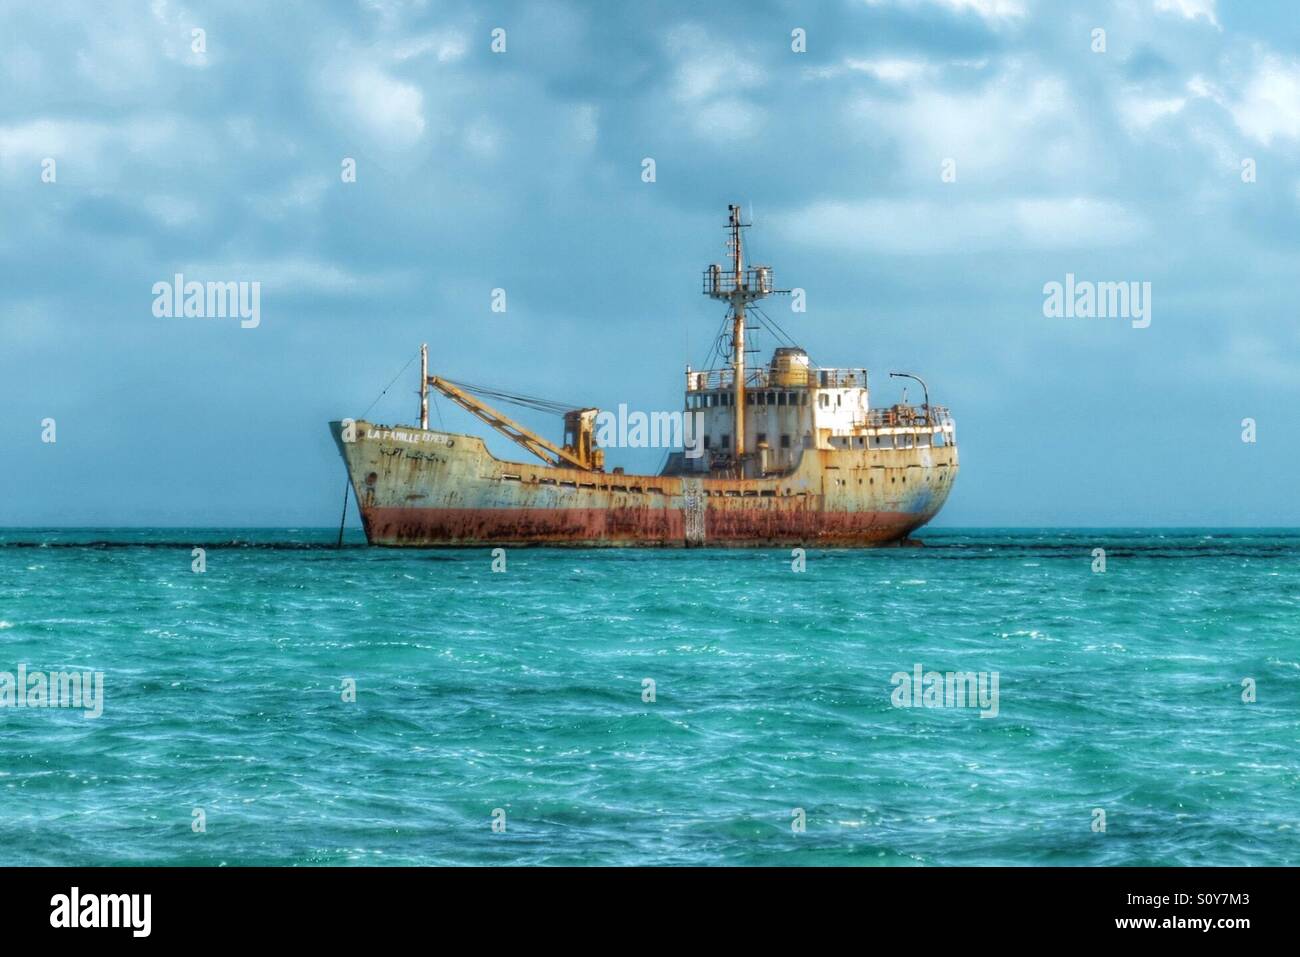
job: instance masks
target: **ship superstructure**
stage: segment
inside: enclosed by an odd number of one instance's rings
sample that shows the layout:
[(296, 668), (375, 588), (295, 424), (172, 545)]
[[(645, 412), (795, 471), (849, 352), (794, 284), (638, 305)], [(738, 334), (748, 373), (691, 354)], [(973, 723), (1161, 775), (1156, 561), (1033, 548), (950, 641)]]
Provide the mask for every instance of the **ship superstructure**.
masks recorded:
[[(741, 209), (729, 208), (728, 262), (704, 270), (703, 293), (727, 304), (730, 333), (724, 366), (686, 372), (684, 415), (699, 423), (698, 446), (672, 454), (657, 476), (605, 471), (595, 408), (572, 408), (429, 375), (423, 346), (419, 427), (393, 427), (348, 420), (332, 423), (370, 544), (420, 547), (538, 544), (592, 546), (870, 545), (897, 542), (934, 517), (947, 498), (958, 469), (955, 425), (946, 408), (931, 405), (925, 381), (907, 372), (889, 375), (917, 380), (925, 394), (924, 404), (872, 407), (867, 369), (818, 367), (798, 345), (779, 346), (765, 365), (746, 364), (748, 315), (756, 302), (776, 293), (771, 267), (745, 264)], [(542, 464), (497, 459), (478, 437), (428, 428), (428, 390), (432, 387), (533, 454)], [(564, 415), (564, 443), (553, 443), (486, 403), (487, 398), (518, 402)]]

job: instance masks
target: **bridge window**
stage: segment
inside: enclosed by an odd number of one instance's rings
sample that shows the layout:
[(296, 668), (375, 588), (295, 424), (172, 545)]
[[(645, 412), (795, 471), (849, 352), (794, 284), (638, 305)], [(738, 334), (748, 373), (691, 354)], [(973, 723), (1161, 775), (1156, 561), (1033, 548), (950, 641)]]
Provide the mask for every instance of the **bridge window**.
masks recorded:
[(784, 449), (789, 449), (791, 445), (791, 438), (789, 434), (781, 434), (780, 447)]

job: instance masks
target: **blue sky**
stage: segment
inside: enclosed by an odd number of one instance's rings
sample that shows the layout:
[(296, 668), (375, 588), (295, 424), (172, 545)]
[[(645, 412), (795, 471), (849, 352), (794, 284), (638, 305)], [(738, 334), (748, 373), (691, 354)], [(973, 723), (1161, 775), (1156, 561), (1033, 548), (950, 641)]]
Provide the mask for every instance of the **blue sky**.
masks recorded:
[[(919, 371), (958, 420), (963, 469), (940, 523), (948, 525), (1300, 525), (1296, 494), (1300, 335), (1293, 292), (1300, 249), (1300, 22), (1290, 4), (1165, 0), (1064, 4), (1018, 0), (860, 0), (837, 3), (412, 3), (184, 5), (159, 2), (5, 4), (0, 28), (0, 435), (5, 463), (0, 525), (327, 525), (336, 520), (344, 476), (324, 423), (362, 413), (425, 340), (435, 372), (599, 407), (679, 408), (683, 366), (706, 356), (721, 315), (699, 292), (699, 270), (721, 257), (727, 203), (753, 211), (753, 258), (774, 264), (778, 284), (807, 290), (806, 314), (775, 300), (767, 311), (822, 364), (870, 367), (879, 405), (896, 399), (889, 369)], [(261, 282), (261, 324), (154, 316), (152, 286), (179, 272), (194, 280)], [(1152, 283), (1152, 324), (1044, 317), (1043, 285), (1078, 278)], [(415, 416), (413, 364), (370, 416), (407, 423)], [(614, 452), (610, 463), (653, 469), (657, 452)], [(448, 428), (478, 431), (473, 420), (441, 402)], [(1244, 417), (1257, 420), (1258, 442), (1240, 441)], [(42, 419), (57, 420), (57, 443), (41, 442)], [(506, 289), (507, 312), (490, 311), (492, 289)], [(356, 183), (341, 178), (344, 157), (356, 159)], [(656, 182), (642, 181), (643, 158), (656, 160)], [(493, 29), (505, 29), (506, 52), (491, 51)], [(806, 53), (792, 51), (792, 30), (806, 31)], [(520, 417), (556, 436), (553, 419)]]

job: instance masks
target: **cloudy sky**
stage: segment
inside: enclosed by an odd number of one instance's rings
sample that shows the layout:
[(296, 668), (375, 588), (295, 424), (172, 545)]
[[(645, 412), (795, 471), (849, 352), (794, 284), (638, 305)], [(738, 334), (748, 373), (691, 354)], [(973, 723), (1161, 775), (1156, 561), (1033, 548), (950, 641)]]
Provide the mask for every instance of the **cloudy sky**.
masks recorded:
[[(721, 257), (727, 203), (739, 201), (752, 216), (754, 258), (774, 264), (778, 285), (806, 289), (807, 313), (775, 300), (767, 311), (822, 364), (871, 367), (877, 405), (896, 400), (889, 369), (918, 371), (957, 418), (963, 470), (940, 522), (949, 525), (1298, 525), (1300, 336), (1293, 288), (1300, 273), (1300, 21), (1289, 2), (1217, 4), (1212, 0), (1122, 0), (1068, 5), (1030, 0), (849, 0), (821, 3), (510, 3), (200, 4), (156, 2), (6, 4), (0, 17), (0, 429), (5, 465), (0, 525), (328, 525), (337, 518), (344, 477), (325, 422), (363, 413), (426, 340), (435, 372), (569, 402), (650, 410), (679, 408), (683, 366), (706, 358), (722, 314), (700, 291), (699, 270)], [(193, 280), (261, 282), (260, 324), (154, 316), (152, 287), (179, 272)], [(1151, 323), (1044, 316), (1044, 286), (1070, 273), (1080, 280), (1151, 282)], [(415, 364), (369, 414), (386, 423), (414, 420)], [(612, 452), (611, 463), (653, 469), (659, 454)], [(447, 428), (471, 431), (474, 420), (441, 402)], [(1257, 420), (1258, 442), (1241, 441), (1245, 417)], [(57, 442), (41, 442), (43, 419), (57, 421)], [(506, 313), (491, 311), (494, 288), (506, 289)], [(356, 160), (356, 182), (344, 182), (344, 158)], [(643, 181), (643, 159), (655, 160), (655, 182)], [(556, 436), (553, 420), (520, 417)]]

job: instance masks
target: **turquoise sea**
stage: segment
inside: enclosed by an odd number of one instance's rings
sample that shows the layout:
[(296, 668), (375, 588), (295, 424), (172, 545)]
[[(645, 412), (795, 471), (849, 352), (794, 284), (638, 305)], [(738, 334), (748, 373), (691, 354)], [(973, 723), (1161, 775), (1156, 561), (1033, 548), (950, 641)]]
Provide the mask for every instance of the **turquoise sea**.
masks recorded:
[[(923, 530), (923, 548), (806, 552), (806, 571), (794, 572), (789, 550), (675, 551), (506, 550), (506, 571), (493, 573), (490, 551), (393, 551), (333, 545), (333, 530), (19, 530), (0, 531), (0, 673), (103, 672), (102, 717), (74, 708), (0, 706), (0, 864), (443, 864), (1280, 865), (1300, 863), (1300, 532), (1284, 530)], [(997, 717), (971, 707), (894, 707), (894, 674), (922, 671), (998, 673)], [(192, 547), (206, 547), (206, 572), (192, 571)], [(1093, 549), (1105, 548), (1105, 572), (1094, 572)]]

